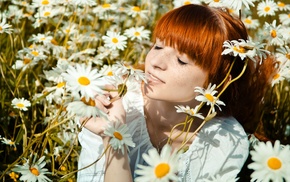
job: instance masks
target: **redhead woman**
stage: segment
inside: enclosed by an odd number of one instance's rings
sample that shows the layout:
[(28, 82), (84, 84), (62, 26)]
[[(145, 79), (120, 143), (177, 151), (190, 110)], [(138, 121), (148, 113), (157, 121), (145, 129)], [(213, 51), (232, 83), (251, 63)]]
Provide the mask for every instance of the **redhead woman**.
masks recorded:
[[(117, 153), (112, 149), (108, 149), (103, 157), (96, 163), (78, 172), (78, 181), (87, 181), (126, 182), (133, 181), (137, 176), (136, 171), (138, 164), (146, 164), (141, 155), (148, 153), (149, 149), (156, 148), (159, 152), (168, 140), (172, 139), (170, 143), (173, 149), (179, 149), (182, 144), (182, 138), (186, 135), (193, 135), (183, 148), (187, 149), (180, 155), (178, 161), (181, 166), (177, 171), (178, 181), (201, 181), (218, 176), (222, 176), (226, 179), (235, 179), (247, 158), (249, 151), (249, 144), (246, 132), (250, 132), (255, 124), (252, 122), (261, 99), (263, 95), (262, 91), (267, 83), (269, 73), (265, 66), (257, 67), (250, 60), (243, 72), (244, 60), (228, 55), (222, 55), (224, 41), (231, 40), (248, 39), (247, 32), (242, 22), (237, 18), (233, 17), (224, 9), (218, 9), (200, 5), (186, 5), (166, 13), (158, 22), (154, 31), (154, 37), (155, 43), (147, 55), (145, 62), (145, 71), (147, 82), (133, 84), (134, 90), (128, 91), (122, 99), (112, 102), (104, 96), (98, 96), (97, 100), (102, 104), (98, 107), (108, 113), (110, 119), (117, 120), (127, 124), (135, 146), (121, 153)], [(242, 77), (227, 86), (220, 99), (224, 103), (215, 109), (216, 115), (200, 127), (203, 122), (202, 117), (196, 117), (189, 129), (187, 134), (181, 132), (183, 127), (173, 127), (186, 120), (186, 114), (176, 112), (176, 106), (185, 105), (194, 108), (201, 103), (195, 98), (199, 95), (195, 88), (207, 88), (209, 84), (221, 85), (216, 90), (220, 93), (231, 80), (237, 77), (243, 71)], [(79, 164), (80, 169), (90, 164), (100, 156), (108, 144), (109, 138), (103, 135), (102, 118), (93, 118), (88, 120), (79, 136), (79, 140), (82, 146)], [(205, 105), (199, 112), (204, 115), (211, 109)], [(118, 93), (110, 92), (110, 98), (114, 97)], [(235, 63), (231, 66), (234, 59)]]

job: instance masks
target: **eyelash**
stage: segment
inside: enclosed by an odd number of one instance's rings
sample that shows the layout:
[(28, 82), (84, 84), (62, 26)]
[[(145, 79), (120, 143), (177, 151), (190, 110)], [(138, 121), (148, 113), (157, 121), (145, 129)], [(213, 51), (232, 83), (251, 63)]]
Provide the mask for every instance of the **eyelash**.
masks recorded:
[(161, 47), (160, 47), (156, 45), (157, 46), (154, 46), (155, 51), (156, 50), (159, 50), (163, 48)]
[(185, 65), (188, 64), (182, 61), (178, 58), (178, 63), (181, 65)]

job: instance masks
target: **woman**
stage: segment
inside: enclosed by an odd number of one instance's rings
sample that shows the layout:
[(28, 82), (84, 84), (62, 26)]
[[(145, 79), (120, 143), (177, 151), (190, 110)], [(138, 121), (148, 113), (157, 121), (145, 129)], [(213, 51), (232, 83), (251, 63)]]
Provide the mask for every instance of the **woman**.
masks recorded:
[[(129, 151), (122, 154), (109, 149), (104, 156), (95, 164), (78, 172), (78, 181), (132, 181), (136, 176), (135, 172), (137, 164), (144, 164), (142, 154), (154, 147), (160, 151), (170, 136), (171, 140), (181, 132), (181, 127), (172, 128), (186, 119), (186, 115), (177, 113), (175, 106), (180, 105), (186, 105), (194, 108), (200, 103), (195, 99), (198, 93), (194, 91), (196, 87), (206, 88), (210, 83), (218, 85), (223, 83), (218, 89), (219, 93), (234, 78), (242, 72), (244, 61), (237, 57), (229, 76), (223, 81), (226, 76), (235, 57), (227, 55), (222, 55), (224, 42), (228, 40), (237, 40), (242, 39), (247, 40), (248, 36), (245, 27), (240, 20), (229, 15), (225, 9), (216, 9), (199, 5), (186, 5), (169, 12), (162, 17), (157, 24), (154, 31), (155, 43), (145, 59), (145, 71), (148, 82), (140, 85), (135, 85), (135, 89), (124, 96), (125, 103), (120, 99), (112, 103), (103, 96), (97, 96), (99, 108), (108, 113), (110, 120), (118, 120), (127, 124), (132, 135), (136, 146)], [(179, 161), (182, 165), (178, 172), (179, 181), (202, 181), (218, 175), (223, 176), (227, 179), (234, 179), (239, 172), (248, 156), (248, 142), (246, 133), (243, 129), (255, 129), (255, 123), (251, 123), (254, 119), (259, 104), (267, 81), (272, 68), (270, 64), (269, 70), (262, 67), (255, 67), (251, 60), (241, 78), (229, 85), (219, 99), (224, 102), (225, 106), (220, 106), (222, 110), (216, 109), (217, 115), (203, 126), (196, 134), (194, 133), (203, 120), (196, 117), (188, 133), (195, 134), (187, 143), (188, 150), (181, 155)], [(102, 135), (104, 123), (101, 118), (89, 120), (80, 134), (79, 139), (82, 146), (82, 150), (79, 162), (79, 168), (85, 167), (97, 159), (108, 144), (109, 138)], [(172, 147), (176, 149), (180, 148), (184, 134), (172, 141)], [(205, 116), (210, 108), (204, 106), (200, 112)], [(111, 97), (117, 96), (115, 92), (111, 92)]]

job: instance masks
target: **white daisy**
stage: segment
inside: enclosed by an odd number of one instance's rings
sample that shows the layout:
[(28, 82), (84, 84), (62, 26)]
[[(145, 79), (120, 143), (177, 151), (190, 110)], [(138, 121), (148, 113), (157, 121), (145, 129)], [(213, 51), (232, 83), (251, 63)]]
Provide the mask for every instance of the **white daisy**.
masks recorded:
[(249, 5), (250, 6), (256, 6), (253, 4), (254, 0), (229, 0), (231, 1), (226, 1), (226, 4), (231, 8), (238, 11), (239, 10), (241, 10), (243, 5), (248, 9), (250, 9)]
[(96, 5), (96, 1), (94, 0), (72, 0), (71, 3), (77, 6), (95, 6)]
[(247, 29), (257, 29), (255, 28), (259, 27), (260, 24), (258, 19), (252, 19), (252, 17), (250, 16), (247, 17), (242, 19), (242, 20), (245, 25)]
[(269, 40), (271, 45), (276, 45), (280, 46), (284, 45), (283, 35), (281, 35), (285, 33), (283, 32), (282, 31), (282, 26), (281, 24), (277, 25), (276, 24), (276, 20), (275, 20), (271, 23), (273, 24), (270, 24), (266, 22), (265, 23), (265, 29), (268, 30), (268, 35), (269, 33), (268, 40)]
[(109, 126), (105, 129), (104, 134), (110, 137), (112, 137), (109, 142), (111, 146), (114, 150), (121, 150), (122, 154), (124, 154), (124, 148), (128, 150), (129, 148), (127, 147), (135, 147), (135, 144), (132, 139), (132, 135), (129, 132), (129, 130), (126, 124), (124, 124), (118, 121), (114, 122), (111, 122)]
[(69, 114), (75, 115), (74, 114), (78, 117), (83, 118), (97, 117), (101, 117), (106, 119), (107, 117), (106, 113), (103, 112), (96, 107), (96, 104), (94, 100), (90, 98), (87, 102), (85, 98), (78, 99), (80, 98), (74, 98), (74, 101), (68, 103), (68, 104), (66, 108)]
[(9, 34), (12, 33), (13, 29), (12, 28), (11, 29), (12, 25), (6, 23), (6, 17), (1, 17), (1, 13), (0, 15), (0, 21), (1, 19), (0, 28), (0, 34), (5, 33)]
[(247, 43), (249, 42), (242, 39), (237, 40), (225, 41), (223, 45), (224, 49), (225, 48), (223, 52), (222, 51), (222, 55), (227, 55), (227, 54), (235, 56), (235, 57), (238, 56), (243, 60), (244, 59), (247, 57), (251, 59), (252, 60), (254, 60), (254, 57), (256, 53), (254, 49)]
[(195, 90), (195, 92), (202, 94), (198, 96), (197, 95), (195, 99), (198, 101), (202, 102), (206, 102), (206, 104), (212, 106), (212, 111), (214, 114), (215, 110), (214, 105), (217, 106), (221, 111), (221, 107), (220, 109), (219, 105), (225, 105), (225, 103), (221, 101), (215, 96), (213, 96), (217, 93), (216, 89), (215, 91), (216, 85), (211, 86), (211, 82), (206, 89), (200, 87), (196, 87)]
[(228, 5), (226, 3), (228, 2), (225, 0), (204, 0), (204, 1), (208, 6), (215, 7), (224, 7)]
[(75, 68), (74, 66), (69, 66), (65, 73), (61, 74), (66, 82), (66, 87), (68, 91), (71, 91), (72, 95), (78, 95), (82, 98), (83, 97), (85, 97), (86, 101), (89, 101), (89, 99), (94, 97), (96, 93), (98, 93), (102, 94), (103, 90), (101, 89), (102, 83), (103, 82), (99, 82), (99, 80), (101, 76), (96, 69), (92, 70), (91, 66), (87, 66), (84, 64), (76, 64)]
[(131, 40), (135, 40), (136, 39), (140, 40), (140, 41), (145, 39), (149, 39), (149, 36), (151, 32), (148, 30), (144, 30), (144, 26), (140, 26), (142, 27), (132, 27), (128, 29), (125, 30), (124, 35), (125, 35), (131, 39)]
[(32, 5), (34, 7), (40, 7), (41, 8), (49, 6), (56, 5), (56, 4), (55, 0), (33, 0)]
[(254, 171), (251, 175), (251, 181), (268, 181), (283, 182), (283, 179), (288, 182), (290, 179), (290, 175), (289, 171), (290, 167), (290, 159), (289, 161), (290, 151), (289, 146), (288, 144), (285, 148), (281, 148), (280, 141), (276, 140), (273, 147), (270, 141), (266, 142), (267, 143), (261, 142), (254, 146), (254, 150), (250, 151), (252, 161), (254, 161), (252, 163), (248, 165), (248, 168), (254, 170)]
[(118, 49), (114, 50), (109, 47), (99, 46), (97, 51), (98, 51), (97, 59), (104, 60), (102, 59), (107, 59), (112, 60), (118, 58), (120, 54), (119, 55), (119, 51)]
[(46, 164), (45, 160), (44, 162), (45, 156), (42, 156), (37, 162), (36, 160), (36, 156), (34, 156), (31, 164), (30, 164), (28, 159), (24, 159), (27, 161), (22, 165), (16, 165), (12, 170), (16, 172), (21, 173), (22, 176), (20, 178), (21, 181), (25, 181), (36, 182), (34, 181), (44, 182), (51, 181), (46, 175), (51, 173), (44, 167)]
[(180, 7), (184, 5), (193, 4), (201, 4), (201, 1), (203, 0), (173, 0), (174, 9), (175, 8), (176, 8)]
[(96, 7), (93, 9), (93, 13), (99, 14), (100, 16), (107, 13), (109, 11), (113, 11), (117, 10), (117, 6), (113, 3), (103, 3), (105, 4), (101, 4)]
[(274, 16), (276, 12), (278, 9), (278, 7), (276, 3), (272, 0), (267, 0), (260, 2), (257, 7), (257, 12), (260, 17), (263, 16), (264, 16), (264, 17), (268, 15), (270, 16)]
[(3, 137), (4, 138), (0, 138), (2, 141), (2, 143), (13, 147), (16, 148), (16, 146), (15, 141), (10, 140), (12, 139), (7, 139)]
[(103, 46), (108, 47), (109, 47), (114, 50), (118, 49), (123, 50), (125, 49), (123, 48), (126, 48), (127, 41), (126, 43), (127, 37), (119, 34), (121, 33), (119, 32), (107, 31), (106, 35), (102, 36), (102, 38), (104, 41), (105, 45)]
[(290, 4), (286, 4), (283, 2), (279, 1), (278, 0), (277, 5), (280, 11), (289, 11), (290, 9)]
[(118, 77), (121, 77), (125, 75), (128, 76), (128, 80), (134, 79), (138, 81), (145, 81), (143, 82), (147, 83), (147, 80), (146, 80), (144, 71), (139, 69), (135, 69), (131, 66), (130, 65), (126, 66), (123, 64), (119, 62), (111, 69), (113, 70), (113, 74)]
[(286, 14), (279, 14), (279, 19), (283, 26), (284, 25), (290, 25), (290, 13)]
[(204, 118), (201, 113), (198, 113), (198, 110), (199, 106), (197, 106), (194, 108), (190, 108), (189, 106), (185, 106), (185, 107), (181, 105), (176, 106), (174, 107), (178, 110), (175, 112), (180, 113), (185, 113), (191, 116), (197, 117), (201, 119), (205, 119)]
[(128, 5), (127, 12), (128, 15), (134, 18), (138, 16), (144, 19), (148, 19), (149, 11), (147, 10), (143, 10), (138, 6), (134, 6)]
[(174, 181), (178, 181), (177, 173), (179, 168), (178, 164), (179, 164), (178, 160), (179, 156), (180, 153), (175, 152), (177, 151), (172, 152), (172, 149), (170, 145), (166, 144), (162, 149), (162, 150), (159, 156), (157, 149), (153, 148), (148, 151), (148, 154), (144, 153), (142, 156), (148, 165), (144, 166), (139, 164), (138, 167), (139, 169), (136, 170), (136, 174), (140, 175), (134, 180), (137, 182), (163, 182)]
[(27, 107), (30, 107), (31, 105), (30, 101), (27, 100), (23, 98), (19, 99), (20, 98), (15, 98), (12, 100), (12, 104), (13, 108), (15, 108), (25, 111), (29, 110), (28, 109)]
[(37, 13), (33, 16), (36, 18), (50, 18), (54, 17), (60, 13), (59, 11), (60, 10), (56, 8), (51, 6), (47, 6), (49, 7), (39, 8)]

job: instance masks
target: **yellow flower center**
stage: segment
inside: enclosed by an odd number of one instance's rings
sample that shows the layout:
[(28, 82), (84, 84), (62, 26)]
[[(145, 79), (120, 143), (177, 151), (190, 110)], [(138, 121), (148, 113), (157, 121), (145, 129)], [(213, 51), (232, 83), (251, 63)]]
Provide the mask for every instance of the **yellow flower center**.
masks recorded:
[(45, 11), (44, 16), (48, 16), (52, 13), (49, 12), (46, 12)]
[(280, 3), (277, 3), (278, 7), (285, 7), (285, 3), (282, 2), (278, 2)]
[(219, 0), (214, 0), (214, 2), (218, 3), (219, 2), (221, 1)]
[(215, 101), (214, 100), (214, 97), (210, 94), (205, 94), (204, 96), (211, 102)]
[(27, 5), (27, 2), (23, 1), (21, 1), (22, 6), (23, 5)]
[(275, 157), (270, 157), (272, 158), (268, 159), (267, 164), (270, 169), (277, 170), (281, 168), (282, 166), (282, 162), (280, 161), (281, 160)]
[(31, 51), (31, 54), (35, 55), (33, 56), (38, 56), (40, 54), (36, 51)]
[(111, 71), (110, 70), (107, 74), (107, 76), (113, 76), (113, 72)]
[(135, 32), (134, 35), (136, 36), (140, 36), (140, 33), (139, 32)]
[(65, 166), (61, 166), (60, 170), (61, 168), (61, 171), (66, 171), (66, 167)]
[(131, 9), (136, 12), (140, 12), (141, 11), (140, 7), (136, 6), (135, 6)]
[(190, 1), (186, 1), (182, 4), (185, 5), (191, 4), (191, 2)]
[(19, 108), (23, 108), (24, 106), (24, 104), (22, 103), (18, 103), (15, 105)]
[(39, 176), (40, 173), (39, 173), (38, 169), (37, 169), (33, 167), (29, 169), (33, 175), (38, 176)]
[(96, 37), (97, 36), (93, 33), (89, 33), (91, 34), (88, 36), (92, 37)]
[(271, 8), (268, 6), (267, 5), (264, 9), (265, 13), (266, 12), (270, 11)]
[(87, 100), (83, 97), (81, 100), (83, 103), (89, 106), (96, 106), (96, 105), (95, 101), (90, 98), (89, 101), (85, 101)]
[(112, 6), (110, 4), (106, 3), (102, 5), (102, 8), (107, 9), (105, 8), (110, 8)]
[(48, 5), (49, 3), (49, 1), (48, 0), (44, 0), (40, 3), (43, 5)]
[(112, 38), (112, 42), (114, 43), (118, 43), (118, 39), (116, 38)]
[(165, 176), (169, 173), (170, 169), (170, 166), (166, 163), (161, 163), (157, 165), (155, 169), (155, 174), (157, 178), (161, 178)]
[(271, 33), (270, 33), (273, 38), (274, 38), (278, 35), (277, 34), (276, 30), (272, 30)]
[(51, 42), (53, 45), (58, 45), (58, 42), (54, 39), (52, 39)]
[(288, 18), (290, 18), (290, 12), (288, 15)]
[(246, 49), (242, 47), (238, 47), (234, 46), (233, 49), (235, 51), (241, 53), (245, 53), (246, 51)]
[(90, 84), (90, 80), (86, 77), (82, 76), (81, 77), (80, 76), (78, 80), (79, 84), (86, 86)]
[(123, 137), (119, 132), (115, 131), (113, 134), (115, 138), (119, 139), (117, 140), (122, 140), (123, 138)]
[(280, 74), (278, 73), (274, 75), (273, 78), (275, 80), (279, 78), (280, 76)]
[(29, 64), (32, 60), (28, 58), (24, 58), (23, 61), (24, 64)]
[(1, 25), (0, 27), (0, 31), (4, 30), (3, 29)]
[(285, 55), (287, 59), (290, 59), (290, 53), (288, 53)]
[(59, 83), (58, 83), (56, 87), (58, 88), (62, 88), (65, 84), (65, 82), (61, 82)]
[(20, 176), (14, 172), (10, 172), (12, 173), (9, 173), (10, 178), (14, 180), (15, 181), (17, 181), (17, 178)]
[(192, 115), (196, 114), (195, 113), (193, 109), (190, 109), (191, 116)]
[(252, 24), (252, 20), (248, 18), (243, 21), (248, 24)]

